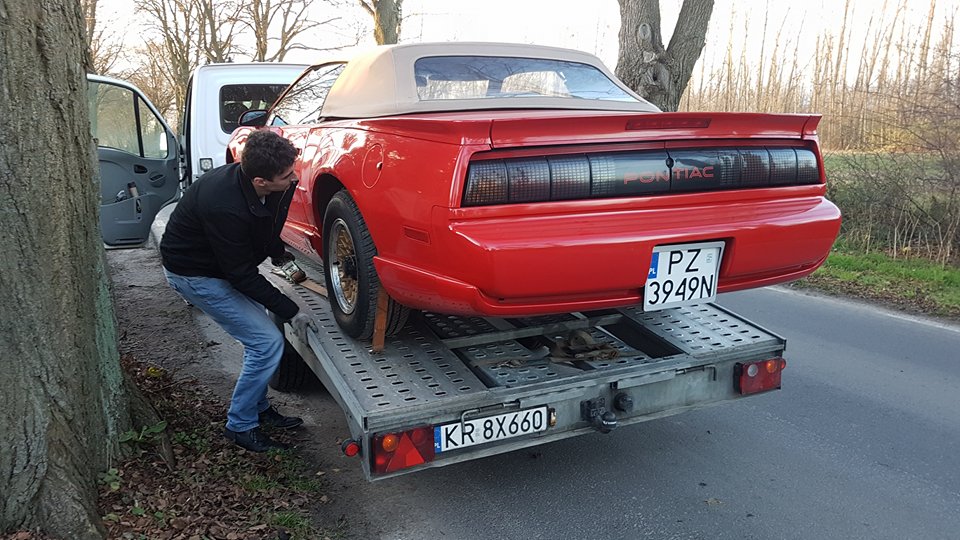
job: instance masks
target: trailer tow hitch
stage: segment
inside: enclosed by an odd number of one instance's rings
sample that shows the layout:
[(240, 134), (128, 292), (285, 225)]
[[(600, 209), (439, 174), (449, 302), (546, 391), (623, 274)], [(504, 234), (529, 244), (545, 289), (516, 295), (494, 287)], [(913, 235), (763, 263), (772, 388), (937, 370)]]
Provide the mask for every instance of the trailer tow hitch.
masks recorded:
[(606, 409), (604, 397), (597, 398), (580, 402), (581, 408), (581, 417), (599, 431), (603, 433), (608, 433), (618, 426), (618, 420), (616, 416), (613, 412)]

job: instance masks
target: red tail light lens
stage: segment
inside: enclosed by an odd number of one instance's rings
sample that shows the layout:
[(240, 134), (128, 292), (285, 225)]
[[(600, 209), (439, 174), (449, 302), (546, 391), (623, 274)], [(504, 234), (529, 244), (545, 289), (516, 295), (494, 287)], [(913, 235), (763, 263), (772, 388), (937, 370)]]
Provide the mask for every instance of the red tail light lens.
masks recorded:
[(820, 171), (815, 153), (807, 148), (745, 147), (630, 151), (542, 157), (481, 160), (469, 164), (462, 206), (475, 206), (613, 197), (640, 196), (673, 193), (818, 184), (820, 180)]
[(463, 202), (464, 206), (472, 206), (508, 203), (508, 185), (506, 164), (501, 160), (478, 162), (470, 165), (466, 189)]
[(376, 434), (373, 440), (373, 473), (378, 474), (383, 474), (422, 464), (433, 460), (435, 456), (433, 426), (422, 426), (402, 432)]
[(341, 449), (344, 454), (349, 457), (355, 456), (359, 454), (361, 450), (360, 444), (356, 441), (352, 439), (346, 439), (341, 444)]
[(761, 361), (736, 364), (734, 370), (736, 389), (742, 396), (781, 388), (781, 375), (786, 366), (786, 362), (783, 358), (777, 357)]

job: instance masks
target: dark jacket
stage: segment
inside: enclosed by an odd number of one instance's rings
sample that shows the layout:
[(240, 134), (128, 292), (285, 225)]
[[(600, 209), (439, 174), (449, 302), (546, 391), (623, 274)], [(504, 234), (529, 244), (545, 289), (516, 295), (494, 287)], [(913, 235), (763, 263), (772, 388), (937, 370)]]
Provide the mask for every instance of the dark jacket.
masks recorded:
[(285, 221), (294, 190), (293, 185), (284, 192), (270, 193), (262, 204), (250, 180), (243, 175), (238, 162), (211, 170), (186, 190), (170, 217), (160, 244), (160, 250), (163, 266), (170, 272), (184, 276), (203, 276), (227, 280), (239, 291), (284, 319), (291, 319), (299, 310), (297, 304), (284, 295), (259, 273), (258, 266), (268, 257), (280, 257), (285, 249), (279, 235)]

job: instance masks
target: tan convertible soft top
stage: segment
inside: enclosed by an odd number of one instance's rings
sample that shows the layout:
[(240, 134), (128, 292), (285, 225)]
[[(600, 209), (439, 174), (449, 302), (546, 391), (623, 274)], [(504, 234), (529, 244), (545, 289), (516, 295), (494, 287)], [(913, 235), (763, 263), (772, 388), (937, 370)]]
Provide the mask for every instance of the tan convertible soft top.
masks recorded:
[[(381, 46), (359, 53), (351, 58), (343, 72), (329, 92), (323, 107), (323, 116), (327, 118), (361, 118), (387, 116), (407, 113), (514, 108), (523, 109), (578, 109), (647, 112), (658, 112), (657, 108), (629, 89), (594, 55), (574, 50), (534, 45), (472, 42), (451, 42), (447, 43), (422, 43)], [(492, 99), (462, 99), (422, 100), (418, 98), (414, 69), (414, 63), (420, 58), (439, 56), (477, 56), (545, 59), (580, 63), (595, 67), (637, 102), (543, 96), (507, 97)]]

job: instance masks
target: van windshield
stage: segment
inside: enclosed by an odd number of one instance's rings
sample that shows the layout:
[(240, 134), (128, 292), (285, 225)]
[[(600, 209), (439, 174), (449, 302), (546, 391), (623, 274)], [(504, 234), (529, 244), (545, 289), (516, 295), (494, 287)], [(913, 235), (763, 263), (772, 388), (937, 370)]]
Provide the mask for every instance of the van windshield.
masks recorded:
[(219, 103), (221, 129), (226, 133), (232, 133), (238, 126), (239, 117), (248, 110), (263, 110), (268, 109), (287, 86), (283, 84), (240, 84), (236, 85), (226, 85), (221, 88)]

